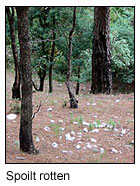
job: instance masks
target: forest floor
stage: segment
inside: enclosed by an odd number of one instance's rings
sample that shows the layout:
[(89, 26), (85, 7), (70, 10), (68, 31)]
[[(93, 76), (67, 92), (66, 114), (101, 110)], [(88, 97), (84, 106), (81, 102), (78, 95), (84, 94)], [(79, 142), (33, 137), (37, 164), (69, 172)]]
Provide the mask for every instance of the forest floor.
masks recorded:
[[(79, 101), (79, 109), (70, 109), (68, 103), (66, 107), (62, 107), (64, 102), (69, 100), (65, 84), (55, 81), (53, 82), (54, 92), (48, 95), (48, 80), (46, 80), (44, 92), (33, 92), (33, 112), (36, 111), (41, 100), (41, 108), (33, 120), (33, 136), (35, 147), (41, 152), (37, 155), (31, 155), (21, 152), (19, 148), (19, 136), (20, 114), (16, 114), (16, 119), (11, 120), (6, 117), (6, 163), (134, 163), (134, 93), (126, 94), (120, 94), (108, 95), (102, 94), (94, 95), (87, 93), (87, 88), (90, 88), (88, 84), (82, 84), (80, 94), (76, 97)], [(6, 116), (15, 111), (13, 107), (18, 105), (17, 101), (11, 99), (11, 90), (14, 78), (14, 75), (10, 72), (6, 72)]]

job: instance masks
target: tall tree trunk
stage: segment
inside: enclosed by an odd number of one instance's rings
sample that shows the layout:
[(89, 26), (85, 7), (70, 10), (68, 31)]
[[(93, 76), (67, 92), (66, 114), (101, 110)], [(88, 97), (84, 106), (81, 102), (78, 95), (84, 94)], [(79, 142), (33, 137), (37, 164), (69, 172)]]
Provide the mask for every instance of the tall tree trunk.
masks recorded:
[(53, 38), (52, 36), (53, 41), (52, 46), (50, 60), (50, 64), (51, 62), (49, 69), (49, 93), (53, 92), (52, 79), (52, 72), (53, 64), (52, 64), (54, 60), (55, 48), (55, 41), (56, 37), (55, 28), (55, 14), (53, 17), (53, 29), (54, 27), (53, 34)]
[(72, 68), (71, 64), (72, 48), (72, 38), (74, 30), (76, 23), (76, 7), (74, 7), (73, 18), (73, 23), (71, 31), (70, 29), (69, 38), (69, 46), (68, 61), (68, 69), (66, 79), (66, 84), (68, 91), (70, 99), (70, 108), (78, 108), (78, 102), (75, 97), (73, 92), (72, 91), (70, 83), (71, 72)]
[(93, 45), (92, 64), (92, 78), (91, 93), (102, 93), (107, 92), (105, 93), (110, 94), (112, 91), (112, 77), (111, 62), (110, 43), (110, 8), (108, 7), (95, 7), (94, 10), (94, 30)]
[(79, 81), (80, 79), (80, 66), (78, 66), (78, 77), (77, 75), (78, 79), (76, 87), (76, 95), (80, 94), (79, 93), (80, 85)]
[(32, 154), (37, 154), (38, 152), (38, 150), (36, 150), (33, 143), (32, 130), (32, 76), (31, 69), (30, 50), (29, 40), (28, 25), (28, 13), (29, 7), (16, 7), (18, 22), (18, 33), (20, 48), (20, 63), (21, 77), (22, 89), (21, 110), (20, 129), (19, 139), (20, 141), (20, 149), (25, 152)]
[(18, 60), (18, 56), (16, 46), (16, 40), (15, 31), (15, 27), (14, 22), (15, 24), (15, 18), (14, 7), (6, 7), (6, 11), (9, 23), (10, 28), (11, 42), (12, 51), (14, 60), (15, 72), (15, 78), (12, 89), (12, 98), (15, 99), (20, 99), (20, 73)]

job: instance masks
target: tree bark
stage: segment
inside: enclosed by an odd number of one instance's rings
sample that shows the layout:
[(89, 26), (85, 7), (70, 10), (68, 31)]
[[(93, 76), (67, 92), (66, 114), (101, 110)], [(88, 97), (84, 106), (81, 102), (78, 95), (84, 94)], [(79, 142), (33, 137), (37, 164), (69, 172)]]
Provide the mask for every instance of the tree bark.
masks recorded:
[(72, 48), (72, 38), (74, 30), (76, 23), (76, 7), (74, 7), (73, 18), (73, 23), (71, 31), (70, 29), (69, 38), (69, 46), (68, 61), (68, 69), (66, 79), (66, 86), (69, 94), (70, 100), (70, 108), (78, 108), (78, 102), (75, 97), (73, 92), (72, 91), (70, 83), (71, 72), (72, 68), (71, 64)]
[(105, 93), (110, 94), (112, 91), (112, 77), (111, 62), (110, 43), (110, 8), (108, 7), (95, 7), (94, 10), (94, 30), (93, 45), (92, 64), (92, 78), (91, 93)]
[(15, 78), (12, 89), (12, 98), (15, 99), (20, 99), (20, 73), (19, 66), (18, 57), (16, 45), (15, 27), (14, 25), (15, 21), (15, 17), (14, 6), (13, 8), (12, 6), (10, 11), (10, 7), (6, 7), (6, 11), (9, 23), (10, 28), (11, 42), (12, 51), (14, 60), (15, 72)]
[(79, 93), (80, 85), (79, 81), (80, 79), (80, 66), (78, 66), (78, 79), (76, 87), (76, 95), (80, 94)]
[(37, 154), (38, 152), (38, 150), (36, 150), (33, 143), (32, 130), (32, 76), (31, 69), (30, 50), (29, 40), (28, 25), (28, 13), (29, 7), (16, 7), (18, 22), (18, 33), (20, 48), (20, 63), (21, 77), (22, 89), (21, 87), (22, 93), (21, 106), (21, 110), (20, 129), (19, 139), (20, 143), (20, 149), (24, 152), (26, 152), (32, 154)]
[(53, 29), (54, 27), (53, 32), (53, 38), (52, 36), (53, 41), (52, 46), (50, 60), (50, 64), (51, 62), (49, 69), (49, 93), (53, 92), (52, 78), (52, 74), (53, 64), (52, 64), (54, 60), (55, 48), (55, 41), (56, 37), (55, 28), (55, 14), (53, 17)]

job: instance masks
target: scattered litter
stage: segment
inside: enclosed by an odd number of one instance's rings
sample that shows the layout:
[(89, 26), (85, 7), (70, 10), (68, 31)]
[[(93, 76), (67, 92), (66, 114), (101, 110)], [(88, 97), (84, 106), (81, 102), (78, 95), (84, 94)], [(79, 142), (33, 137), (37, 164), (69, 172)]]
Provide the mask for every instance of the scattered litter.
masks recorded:
[(80, 145), (76, 145), (76, 149), (78, 150), (82, 148), (81, 147)]
[(114, 131), (118, 132), (119, 130), (116, 128), (114, 128)]
[(40, 140), (38, 136), (37, 136), (35, 141), (38, 142), (40, 142)]
[(105, 132), (108, 132), (110, 130), (108, 129), (104, 129)]
[(47, 111), (50, 112), (52, 111), (52, 108), (48, 108)]
[(17, 160), (26, 160), (24, 159), (26, 158), (22, 157), (17, 156), (16, 159)]
[(64, 150), (61, 152), (66, 153), (69, 151)]
[(121, 101), (118, 99), (115, 100), (116, 104), (117, 103)]
[(16, 119), (17, 115), (15, 114), (8, 114), (7, 117), (8, 120), (12, 120)]
[(62, 136), (59, 136), (60, 141), (62, 138)]
[(104, 154), (102, 153), (104, 153), (104, 148), (100, 148), (100, 153)]
[(96, 142), (98, 141), (94, 138), (91, 138), (91, 142), (97, 143)]
[(79, 145), (80, 144), (84, 143), (82, 141), (78, 141)]
[(66, 130), (64, 128), (60, 128), (61, 132), (62, 131)]
[(72, 133), (70, 134), (75, 135), (75, 132), (73, 131), (70, 132)]
[(44, 130), (48, 132), (50, 132), (50, 128), (47, 126), (45, 126)]
[(89, 131), (87, 130), (89, 129), (85, 128), (82, 130), (87, 133)]
[(92, 106), (96, 106), (96, 103), (92, 103)]
[(78, 132), (77, 135), (82, 135), (82, 132)]
[(92, 117), (96, 118), (99, 117), (95, 115)]
[(58, 122), (62, 124), (63, 122), (63, 120), (59, 120)]
[(99, 129), (94, 129), (90, 132), (97, 133), (99, 132)]
[(93, 153), (94, 151), (95, 153), (101, 151), (96, 147), (94, 147), (93, 149)]
[(90, 149), (92, 148), (91, 144), (88, 142), (87, 144), (86, 142), (86, 147)]
[(58, 148), (58, 144), (55, 142), (53, 142), (52, 145), (53, 148)]
[(76, 138), (75, 137), (71, 137), (70, 133), (67, 133), (65, 136), (66, 140), (71, 141), (72, 141)]
[(90, 124), (85, 121), (83, 121), (82, 124), (86, 126), (90, 126), (88, 125)]
[(126, 132), (126, 129), (122, 129), (121, 133), (120, 134), (121, 138)]
[(114, 116), (115, 119), (118, 119), (118, 116)]
[(55, 123), (55, 121), (53, 120), (51, 120), (50, 123)]
[(111, 150), (112, 153), (118, 153), (118, 149), (117, 151), (116, 149), (112, 147)]
[(78, 123), (79, 122), (75, 121), (72, 123), (78, 125)]
[(89, 104), (91, 103), (87, 103), (87, 106), (91, 105)]

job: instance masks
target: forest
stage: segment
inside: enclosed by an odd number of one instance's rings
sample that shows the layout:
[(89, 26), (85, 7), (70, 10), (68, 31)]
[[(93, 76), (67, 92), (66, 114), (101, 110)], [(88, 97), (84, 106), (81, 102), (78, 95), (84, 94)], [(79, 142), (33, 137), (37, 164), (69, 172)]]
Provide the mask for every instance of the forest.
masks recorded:
[(134, 40), (135, 24), (135, 11), (134, 7), (53, 7), (5, 7), (6, 39), (6, 163), (134, 163), (134, 106), (135, 72), (135, 44)]

